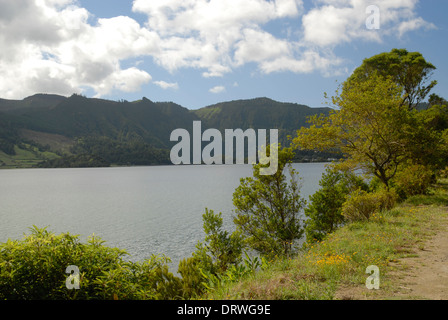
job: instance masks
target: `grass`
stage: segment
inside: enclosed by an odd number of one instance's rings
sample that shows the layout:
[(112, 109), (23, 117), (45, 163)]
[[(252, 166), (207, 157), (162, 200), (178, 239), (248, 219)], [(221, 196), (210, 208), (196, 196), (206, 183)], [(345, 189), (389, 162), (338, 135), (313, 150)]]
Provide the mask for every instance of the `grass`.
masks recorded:
[(70, 148), (73, 144), (73, 140), (60, 135), (40, 132), (25, 129), (21, 129), (21, 134), (27, 141), (33, 141), (43, 146), (49, 146), (51, 151), (45, 151), (39, 150), (39, 148), (31, 144), (23, 143), (14, 147), (15, 151), (15, 155), (9, 155), (1, 151), (0, 152), (0, 168), (6, 169), (15, 168), (30, 168), (42, 161), (60, 158), (61, 157), (52, 151), (58, 151), (64, 153), (69, 153)]
[[(369, 221), (351, 223), (337, 230), (322, 241), (307, 245), (297, 257), (273, 261), (268, 268), (259, 271), (253, 275), (234, 284), (224, 285), (207, 295), (206, 299), (225, 299), (294, 300), (345, 299), (340, 294), (342, 287), (360, 291), (367, 298), (374, 298), (380, 291), (382, 296), (392, 296), (396, 286), (393, 274), (397, 267), (393, 263), (402, 258), (415, 256), (417, 251), (422, 249), (426, 240), (437, 232), (448, 216), (448, 179), (439, 182), (429, 195), (412, 197), (389, 211), (376, 214)], [(369, 276), (366, 272), (366, 267), (374, 265), (380, 269), (381, 290), (370, 290), (366, 288), (366, 281)]]
[(60, 157), (56, 154), (48, 151), (44, 152), (39, 151), (37, 148), (27, 144), (23, 144), (21, 149), (18, 145), (14, 146), (15, 151), (15, 155), (9, 155), (1, 151), (0, 152), (0, 168), (8, 169), (11, 168), (30, 168), (42, 161), (46, 159), (52, 159)]
[(431, 205), (448, 206), (448, 196), (447, 198), (448, 190), (448, 179), (441, 179), (438, 184), (437, 188), (433, 188), (430, 192), (429, 196), (427, 195), (419, 195), (413, 196), (407, 199), (404, 203), (411, 205)]

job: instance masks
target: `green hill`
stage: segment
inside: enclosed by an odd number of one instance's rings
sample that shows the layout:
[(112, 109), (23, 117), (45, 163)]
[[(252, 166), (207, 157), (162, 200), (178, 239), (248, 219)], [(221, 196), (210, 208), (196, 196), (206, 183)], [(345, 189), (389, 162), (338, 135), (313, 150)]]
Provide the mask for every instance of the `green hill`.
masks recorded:
[(287, 103), (279, 102), (266, 98), (258, 98), (247, 100), (239, 100), (219, 103), (197, 110), (192, 111), (203, 121), (203, 127), (220, 129), (218, 130), (242, 128), (243, 130), (248, 128), (259, 129), (279, 129), (279, 139), (282, 144), (287, 144), (287, 135), (293, 135), (301, 126), (307, 126), (307, 117), (318, 113), (328, 114), (330, 108), (311, 108), (307, 106), (293, 103)]
[[(83, 154), (83, 164), (87, 155), (92, 156), (92, 163), (107, 163), (119, 165), (136, 165), (169, 164), (169, 151), (175, 143), (170, 141), (170, 133), (177, 128), (183, 128), (191, 132), (193, 121), (202, 121), (202, 131), (208, 128), (225, 129), (279, 129), (279, 142), (284, 145), (288, 144), (287, 135), (294, 135), (297, 129), (307, 125), (306, 117), (318, 113), (328, 114), (329, 108), (312, 108), (299, 104), (278, 102), (267, 98), (261, 98), (224, 102), (196, 110), (190, 110), (172, 102), (154, 102), (146, 98), (132, 102), (87, 98), (76, 94), (69, 97), (55, 95), (37, 94), (22, 100), (12, 100), (0, 99), (0, 151), (10, 156), (14, 156), (19, 145), (21, 150), (32, 151), (36, 154), (36, 160), (46, 160), (44, 152), (49, 152), (53, 155), (42, 166), (65, 166), (67, 161)], [(314, 152), (301, 154), (301, 159), (317, 157)], [(54, 154), (62, 157), (65, 161), (56, 161)], [(329, 155), (320, 155), (321, 160)]]

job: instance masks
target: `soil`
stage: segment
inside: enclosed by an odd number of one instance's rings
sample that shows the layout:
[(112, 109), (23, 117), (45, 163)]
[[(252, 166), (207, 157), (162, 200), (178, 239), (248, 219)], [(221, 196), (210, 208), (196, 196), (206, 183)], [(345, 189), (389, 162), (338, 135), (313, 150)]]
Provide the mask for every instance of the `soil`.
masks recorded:
[(385, 299), (389, 300), (402, 299), (408, 300), (412, 299), (423, 300), (448, 300), (448, 220), (444, 219), (444, 223), (434, 236), (425, 242), (424, 245), (414, 249), (410, 257), (403, 258), (391, 264), (393, 268), (388, 274), (390, 286), (387, 290), (368, 290), (366, 286), (350, 287), (341, 287), (335, 295), (335, 299), (350, 300), (362, 300)]

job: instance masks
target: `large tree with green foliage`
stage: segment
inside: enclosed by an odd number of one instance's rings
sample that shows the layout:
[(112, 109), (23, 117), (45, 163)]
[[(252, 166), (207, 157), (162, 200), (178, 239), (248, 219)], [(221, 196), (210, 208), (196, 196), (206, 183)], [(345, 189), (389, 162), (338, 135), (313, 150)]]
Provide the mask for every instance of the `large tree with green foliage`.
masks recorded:
[(360, 81), (355, 85), (345, 86), (343, 90), (331, 99), (335, 109), (327, 116), (314, 116), (310, 118), (311, 126), (307, 128), (301, 127), (293, 141), (298, 148), (307, 149), (329, 150), (336, 149), (341, 151), (346, 159), (338, 166), (353, 169), (362, 169), (367, 173), (375, 175), (387, 188), (390, 181), (394, 176), (400, 164), (405, 160), (407, 155), (406, 151), (407, 139), (406, 131), (410, 129), (408, 125), (409, 111), (406, 105), (402, 103), (403, 98), (402, 90), (391, 77), (385, 78), (373, 72), (366, 80)]
[(438, 83), (434, 80), (430, 81), (433, 71), (437, 68), (432, 64), (425, 60), (421, 53), (417, 52), (410, 52), (405, 49), (394, 49), (389, 52), (384, 52), (366, 59), (363, 61), (362, 65), (357, 68), (346, 82), (345, 86), (357, 85), (359, 82), (367, 80), (372, 74), (377, 73), (384, 77), (391, 77), (395, 83), (403, 89), (403, 102), (411, 109), (416, 108), (420, 102), (423, 102), (425, 98), (433, 87)]
[[(420, 52), (410, 52), (405, 49), (394, 49), (389, 52), (380, 53), (364, 60), (361, 66), (357, 68), (344, 84), (345, 90), (351, 86), (358, 86), (360, 82), (365, 81), (373, 74), (377, 74), (383, 77), (390, 77), (403, 91), (403, 103), (410, 109), (408, 125), (403, 128), (408, 133), (407, 144), (408, 155), (414, 163), (435, 168), (446, 165), (446, 160), (448, 156), (446, 145), (446, 137), (448, 133), (443, 131), (448, 128), (448, 119), (447, 100), (433, 93), (429, 94), (436, 84), (437, 80), (430, 80), (436, 67), (425, 59)], [(428, 104), (424, 103), (425, 98), (429, 96)]]
[[(301, 238), (303, 234), (301, 211), (305, 204), (305, 200), (300, 197), (300, 186), (297, 173), (290, 165), (294, 155), (292, 148), (278, 148), (278, 169), (273, 175), (260, 175), (260, 168), (267, 166), (259, 163), (253, 165), (253, 177), (242, 178), (240, 184), (234, 192), (233, 199), (236, 215), (233, 220), (235, 224), (245, 237), (249, 246), (264, 256), (283, 256), (291, 254), (294, 248), (295, 241)], [(288, 170), (290, 180), (288, 181), (284, 170)], [(273, 146), (268, 146), (269, 151), (274, 153)]]

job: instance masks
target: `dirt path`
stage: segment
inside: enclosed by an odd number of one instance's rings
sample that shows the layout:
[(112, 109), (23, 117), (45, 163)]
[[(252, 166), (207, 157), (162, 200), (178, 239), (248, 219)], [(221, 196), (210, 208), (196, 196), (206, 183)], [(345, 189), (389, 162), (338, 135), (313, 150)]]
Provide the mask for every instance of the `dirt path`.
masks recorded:
[(401, 259), (399, 263), (406, 267), (406, 271), (399, 275), (400, 281), (398, 282), (399, 290), (395, 295), (396, 297), (416, 299), (448, 300), (448, 229), (445, 224), (443, 230), (438, 231), (434, 237), (426, 242), (422, 250), (418, 250), (417, 257), (414, 257)]
[(414, 248), (414, 255), (411, 257), (403, 258), (392, 264), (393, 270), (388, 273), (389, 280), (391, 284), (387, 290), (369, 290), (364, 286), (340, 288), (336, 294), (334, 299), (351, 299), (355, 300), (378, 299), (390, 299), (448, 300), (448, 219), (444, 219), (443, 223), (433, 236), (418, 248)]

